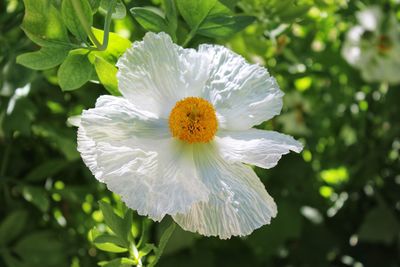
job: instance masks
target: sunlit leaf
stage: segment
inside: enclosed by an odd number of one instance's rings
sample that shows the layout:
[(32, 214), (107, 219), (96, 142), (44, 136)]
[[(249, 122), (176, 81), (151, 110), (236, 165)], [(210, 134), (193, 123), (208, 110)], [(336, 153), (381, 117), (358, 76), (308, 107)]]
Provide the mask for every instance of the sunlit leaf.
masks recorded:
[(21, 26), (29, 38), (34, 42), (42, 46), (67, 45), (69, 41), (66, 28), (62, 20), (60, 12), (52, 5), (50, 0), (24, 0), (25, 10), (25, 15)]
[(96, 56), (96, 58), (94, 62), (95, 69), (98, 77), (101, 83), (107, 90), (110, 94), (115, 95), (121, 95), (118, 89), (118, 83), (116, 75), (117, 75), (117, 68), (113, 65), (111, 64), (103, 58)]

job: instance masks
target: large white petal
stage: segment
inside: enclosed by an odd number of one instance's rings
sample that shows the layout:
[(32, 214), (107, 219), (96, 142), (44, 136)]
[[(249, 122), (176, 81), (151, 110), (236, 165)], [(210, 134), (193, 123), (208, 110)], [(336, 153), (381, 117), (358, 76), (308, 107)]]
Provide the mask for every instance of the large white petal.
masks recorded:
[(213, 104), (217, 111), (219, 119), (220, 128), (232, 130), (243, 130), (248, 129), (267, 120), (280, 113), (282, 106), (282, 99), (283, 93), (279, 88), (274, 78), (270, 76), (266, 69), (256, 64), (250, 64), (246, 62), (244, 58), (224, 47), (215, 45), (201, 45), (198, 52), (211, 61), (209, 68), (209, 77), (203, 92), (204, 96)]
[(78, 131), (78, 148), (83, 160), (98, 180), (104, 182), (110, 190), (120, 195), (129, 207), (136, 210), (142, 215), (147, 215), (155, 220), (161, 220), (165, 214), (174, 214), (178, 212), (185, 212), (194, 202), (207, 200), (208, 190), (199, 179), (194, 164), (191, 147), (170, 137), (164, 120), (160, 120), (148, 114), (137, 111), (129, 101), (118, 97), (104, 96), (99, 99), (95, 108), (83, 112)]
[(76, 122), (79, 127), (78, 134), (78, 149), (84, 162), (96, 177), (102, 182), (102, 177), (97, 174), (99, 170), (94, 156), (96, 152), (96, 142), (106, 142), (122, 140), (126, 140), (136, 136), (156, 139), (165, 138), (169, 136), (168, 124), (166, 120), (159, 119), (153, 114), (136, 109), (129, 101), (121, 97), (107, 96), (100, 96), (97, 101), (95, 108), (83, 111), (80, 117)]
[(303, 148), (302, 144), (290, 136), (271, 131), (267, 131), (254, 129), (243, 131), (230, 131), (220, 132), (216, 138), (216, 142), (223, 157), (230, 162), (241, 162), (258, 166), (264, 168), (271, 168), (275, 166), (283, 155), (289, 153), (291, 150), (299, 153)]
[(123, 95), (129, 99), (136, 106), (144, 110), (151, 111), (162, 117), (167, 118), (175, 103), (185, 97), (192, 96), (198, 96), (204, 86), (208, 73), (208, 58), (200, 56), (195, 49), (184, 49), (174, 44), (169, 36), (164, 33), (157, 34), (149, 32), (145, 36), (141, 42), (135, 42), (118, 61), (117, 65), (119, 69), (117, 76), (119, 84), (119, 88)]
[(271, 218), (276, 217), (277, 211), (275, 203), (266, 191), (264, 186), (254, 172), (250, 167), (239, 163), (229, 164), (219, 156), (215, 147), (211, 144), (195, 147), (195, 160), (201, 179), (210, 191), (209, 200), (201, 202), (195, 203), (187, 213), (180, 213), (173, 216), (174, 220), (185, 230), (196, 232), (206, 236), (218, 236), (222, 239), (226, 239), (232, 236), (242, 236), (250, 234), (252, 231), (270, 222)]

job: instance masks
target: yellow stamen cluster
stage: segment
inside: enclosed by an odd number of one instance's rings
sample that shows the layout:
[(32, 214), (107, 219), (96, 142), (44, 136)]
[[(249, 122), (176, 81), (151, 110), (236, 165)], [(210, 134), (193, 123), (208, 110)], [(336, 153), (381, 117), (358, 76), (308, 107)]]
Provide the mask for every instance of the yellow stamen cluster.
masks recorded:
[(177, 102), (169, 116), (169, 125), (172, 136), (189, 143), (193, 143), (200, 142), (205, 143), (211, 141), (214, 137), (218, 126), (216, 114), (214, 107), (207, 100), (197, 97), (187, 97)]

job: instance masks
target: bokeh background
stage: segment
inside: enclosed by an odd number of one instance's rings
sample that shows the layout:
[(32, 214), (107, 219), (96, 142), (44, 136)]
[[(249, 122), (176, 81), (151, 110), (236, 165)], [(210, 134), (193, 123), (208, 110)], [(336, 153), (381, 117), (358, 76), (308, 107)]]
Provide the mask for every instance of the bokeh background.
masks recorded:
[[(250, 61), (265, 65), (278, 82), (285, 94), (282, 114), (259, 126), (265, 129), (273, 129), (293, 136), (306, 146), (302, 153), (285, 155), (275, 168), (268, 170), (256, 168), (257, 173), (278, 205), (278, 215), (271, 225), (262, 227), (249, 236), (222, 241), (216, 238), (206, 238), (176, 229), (158, 266), (242, 266), (313, 266), (394, 267), (400, 265), (400, 87), (383, 83), (365, 83), (359, 73), (345, 62), (340, 53), (346, 31), (356, 23), (355, 12), (372, 4), (379, 5), (387, 12), (395, 12), (400, 19), (400, 1), (321, 0), (307, 1), (273, 0), (239, 0), (234, 11), (256, 16), (256, 21), (240, 33), (228, 38), (218, 39), (198, 38), (190, 45), (194, 47), (201, 42), (218, 43), (229, 47)], [(24, 12), (24, 4), (18, 0), (1, 0), (0, 5), (0, 266), (15, 267), (74, 267), (97, 266), (98, 261), (112, 259), (116, 254), (99, 250), (89, 240), (88, 233), (93, 227), (104, 228), (104, 222), (97, 201), (106, 198), (115, 206), (121, 205), (120, 201), (95, 180), (83, 163), (76, 149), (76, 130), (67, 124), (67, 119), (87, 108), (93, 107), (97, 96), (107, 93), (100, 84), (90, 83), (76, 91), (62, 92), (57, 84), (56, 69), (33, 71), (16, 63), (16, 55), (39, 48), (25, 36), (20, 27)], [(145, 31), (130, 17), (112, 22), (112, 30), (133, 40), (140, 40)], [(168, 218), (160, 224), (146, 221), (149, 242), (157, 242), (161, 233), (168, 223)], [(160, 6), (160, 1), (126, 0), (127, 6)], [(144, 218), (134, 214), (134, 232), (139, 238)], [(93, 22), (101, 27), (104, 18), (98, 14)], [(289, 9), (284, 6), (289, 3), (295, 6)]]

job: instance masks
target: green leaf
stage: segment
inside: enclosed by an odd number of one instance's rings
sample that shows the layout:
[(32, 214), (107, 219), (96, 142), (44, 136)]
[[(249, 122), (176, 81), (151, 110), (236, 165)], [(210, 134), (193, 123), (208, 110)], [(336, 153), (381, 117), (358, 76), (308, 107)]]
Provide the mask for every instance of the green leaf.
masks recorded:
[(110, 94), (118, 96), (121, 95), (118, 89), (118, 83), (116, 75), (117, 75), (117, 68), (104, 59), (100, 57), (96, 56), (96, 58), (94, 62), (95, 69), (98, 77), (100, 81)]
[(64, 248), (61, 242), (56, 238), (55, 234), (49, 231), (38, 231), (25, 236), (16, 244), (14, 248), (14, 252), (22, 258), (24, 263), (30, 263), (27, 265), (31, 267), (42, 266), (48, 267), (53, 266), (65, 266), (64, 263), (66, 260), (65, 255)]
[(47, 141), (53, 148), (64, 154), (67, 160), (72, 161), (81, 158), (76, 148), (76, 141), (71, 139), (71, 134), (73, 133), (73, 129), (58, 129), (55, 125), (44, 123), (39, 124), (32, 125), (32, 131), (37, 137), (41, 137)]
[(123, 253), (128, 251), (128, 249), (123, 247), (118, 246), (112, 243), (95, 243), (94, 245), (99, 249), (103, 251), (115, 253)]
[(298, 238), (301, 234), (302, 226), (302, 217), (297, 204), (286, 201), (281, 201), (279, 207), (279, 215), (274, 219), (269, 227), (263, 227), (255, 231), (253, 235), (249, 236), (246, 240), (246, 243), (254, 250), (256, 254), (262, 253), (262, 257), (269, 257), (275, 253), (280, 247), (284, 246), (285, 242), (290, 239), (294, 239)]
[(61, 65), (58, 71), (58, 81), (60, 86), (63, 91), (68, 91), (77, 89), (84, 85), (88, 81), (91, 79), (93, 70), (94, 69), (92, 65), (88, 59), (87, 55), (81, 54), (70, 53), (65, 60)]
[(125, 5), (120, 1), (122, 0), (101, 0), (100, 5), (100, 9), (103, 13), (107, 13), (108, 10), (112, 1), (116, 1), (115, 5), (112, 12), (112, 18), (115, 19), (123, 19), (126, 15), (126, 10)]
[(153, 244), (150, 243), (146, 244), (145, 244), (143, 248), (140, 249), (139, 254), (139, 258), (141, 258), (147, 255), (152, 251), (157, 251), (157, 247)]
[(41, 181), (53, 176), (63, 169), (69, 165), (69, 162), (65, 160), (61, 159), (54, 159), (45, 162), (35, 168), (29, 172), (25, 178), (26, 181)]
[(37, 70), (43, 70), (52, 68), (57, 66), (62, 63), (67, 56), (69, 51), (68, 47), (60, 46), (54, 46), (50, 47), (44, 47), (38, 51), (34, 52), (25, 53), (20, 55), (16, 58), (17, 63), (29, 68)]
[(169, 31), (172, 37), (175, 37), (177, 28), (178, 26), (178, 17), (176, 8), (174, 0), (164, 0), (165, 9), (166, 15), (166, 20), (168, 25)]
[(230, 9), (233, 10), (239, 1), (240, 0), (219, 0), (219, 2), (220, 2), (226, 6)]
[[(84, 27), (80, 21), (76, 11), (74, 7), (73, 0), (63, 0), (61, 8), (62, 17), (66, 26), (67, 26), (68, 30), (81, 41), (87, 41), (87, 34)], [(91, 27), (93, 22), (92, 12), (90, 4), (87, 0), (80, 0), (76, 2), (80, 5), (83, 17), (89, 27)]]
[(90, 230), (90, 232), (93, 238), (93, 242), (96, 247), (101, 250), (114, 253), (123, 253), (127, 251), (128, 251), (128, 249), (129, 243), (126, 242), (120, 238), (119, 237), (107, 234), (96, 234), (96, 232), (94, 228), (91, 232)]
[(22, 194), (25, 200), (33, 204), (43, 212), (49, 211), (48, 210), (50, 205), (50, 201), (47, 193), (45, 189), (41, 187), (29, 186), (23, 186), (22, 189)]
[(132, 232), (133, 216), (133, 212), (131, 209), (127, 208), (125, 212), (124, 219), (123, 217), (125, 227), (125, 231), (127, 234), (128, 243), (129, 242), (134, 242), (134, 237), (132, 236)]
[(132, 259), (127, 258), (123, 257), (125, 258), (119, 258), (106, 262), (100, 262), (99, 265), (103, 267), (124, 267), (135, 266), (139, 263), (138, 262)]
[[(118, 59), (126, 50), (128, 48), (131, 46), (131, 42), (127, 39), (126, 39), (115, 33), (111, 32), (109, 34), (109, 40), (107, 48), (105, 51), (94, 51), (89, 54), (89, 59), (94, 65), (95, 57), (97, 56), (101, 57), (107, 60), (110, 64), (115, 64)], [(103, 40), (104, 32), (103, 30), (100, 30), (92, 27), (92, 31), (98, 40)]]
[(15, 239), (23, 230), (26, 224), (28, 218), (28, 214), (27, 212), (22, 210), (17, 210), (19, 211), (15, 211), (10, 214), (1, 222), (0, 227), (0, 247)]
[(116, 214), (110, 204), (106, 202), (100, 200), (99, 205), (104, 217), (104, 219), (107, 225), (119, 238), (124, 241), (127, 247), (129, 244), (129, 240), (128, 238), (130, 234), (131, 224), (131, 220), (130, 222), (126, 220), (125, 220)]
[(21, 26), (24, 31), (29, 38), (34, 42), (41, 46), (68, 45), (69, 43), (67, 31), (65, 26), (61, 18), (59, 11), (52, 5), (50, 0), (24, 0), (25, 8), (25, 15)]
[(4, 250), (1, 254), (1, 255), (5, 262), (7, 267), (27, 267), (29, 266), (25, 264), (19, 259), (15, 256), (11, 254), (8, 250)]
[(89, 0), (89, 3), (91, 7), (92, 13), (93, 14), (95, 14), (100, 6), (100, 2), (102, 1), (98, 0)]
[(400, 225), (393, 213), (383, 202), (377, 207), (368, 212), (358, 232), (359, 238), (360, 240), (369, 242), (374, 243), (384, 243), (388, 245), (392, 243), (396, 238), (400, 230)]
[(155, 259), (147, 266), (149, 267), (153, 267), (156, 265), (160, 258), (166, 246), (168, 241), (173, 233), (175, 229), (176, 225), (174, 221), (172, 221), (171, 225), (167, 228), (161, 237), (160, 240), (155, 256)]
[(242, 30), (249, 25), (254, 22), (255, 18), (251, 16), (247, 16), (243, 15), (236, 16), (222, 15), (223, 16), (210, 17), (205, 20), (198, 29), (198, 33), (205, 36), (215, 38), (226, 38)]
[(93, 240), (93, 243), (97, 244), (110, 243), (120, 247), (126, 247), (127, 245), (127, 243), (122, 240), (118, 237), (113, 235), (107, 234), (102, 234), (98, 236)]
[(217, 0), (204, 0), (200, 1), (186, 0), (177, 0), (176, 2), (179, 10), (181, 14), (184, 19), (192, 29), (196, 29), (206, 18), (217, 3)]
[(166, 20), (150, 8), (143, 7), (135, 7), (131, 9), (130, 10), (130, 11), (137, 21), (142, 27), (148, 31), (157, 32), (169, 32), (169, 28)]

